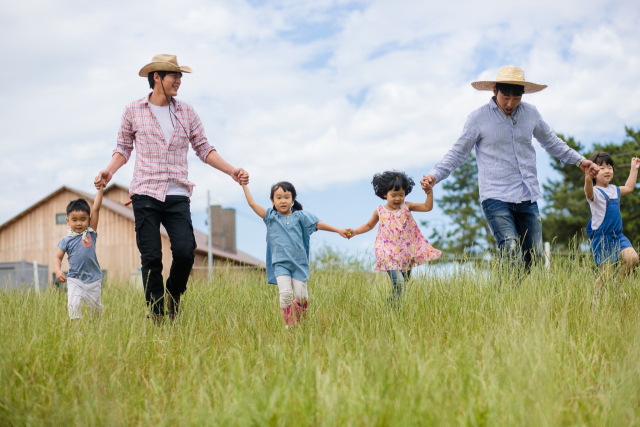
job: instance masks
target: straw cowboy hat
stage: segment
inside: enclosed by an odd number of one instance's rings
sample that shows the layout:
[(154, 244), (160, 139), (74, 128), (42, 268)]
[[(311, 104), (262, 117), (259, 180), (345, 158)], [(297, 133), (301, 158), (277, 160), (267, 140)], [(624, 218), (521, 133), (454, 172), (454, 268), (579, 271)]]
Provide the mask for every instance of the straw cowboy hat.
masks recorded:
[(515, 66), (508, 65), (500, 68), (495, 81), (478, 81), (471, 83), (474, 88), (481, 91), (493, 91), (496, 83), (503, 83), (524, 86), (524, 93), (533, 93), (538, 92), (546, 88), (548, 86), (533, 83), (525, 81), (524, 73), (522, 69)]
[(149, 73), (157, 71), (178, 72), (188, 73), (192, 73), (192, 68), (185, 66), (178, 66), (177, 56), (173, 55), (164, 54), (154, 55), (151, 62), (143, 67), (139, 72), (139, 76), (143, 77), (147, 77)]

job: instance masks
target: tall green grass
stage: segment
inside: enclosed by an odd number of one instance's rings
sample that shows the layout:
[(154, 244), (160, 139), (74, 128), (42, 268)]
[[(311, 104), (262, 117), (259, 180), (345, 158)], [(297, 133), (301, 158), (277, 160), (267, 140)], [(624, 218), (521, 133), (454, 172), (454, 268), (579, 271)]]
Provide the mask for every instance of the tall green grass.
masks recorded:
[(636, 425), (640, 423), (640, 338), (638, 289), (633, 278), (624, 285), (629, 298), (623, 300), (616, 289), (608, 288), (592, 308), (594, 271), (577, 263), (555, 264), (550, 271), (540, 269), (523, 278), (498, 278), (495, 271), (474, 272), (470, 267), (449, 275), (419, 275), (410, 282), (401, 310), (393, 310), (385, 303), (391, 287), (387, 276), (338, 269), (313, 272), (310, 282), (310, 307), (308, 319), (292, 329), (284, 329), (277, 298), (277, 290), (256, 273), (220, 272), (211, 283), (195, 279), (183, 299), (182, 314), (178, 322), (157, 327), (146, 319), (142, 291), (109, 283), (103, 290), (104, 315), (98, 319), (85, 318), (77, 325), (70, 325), (66, 309), (66, 294), (51, 289), (42, 293), (0, 292), (0, 425), (314, 425), (532, 425)]

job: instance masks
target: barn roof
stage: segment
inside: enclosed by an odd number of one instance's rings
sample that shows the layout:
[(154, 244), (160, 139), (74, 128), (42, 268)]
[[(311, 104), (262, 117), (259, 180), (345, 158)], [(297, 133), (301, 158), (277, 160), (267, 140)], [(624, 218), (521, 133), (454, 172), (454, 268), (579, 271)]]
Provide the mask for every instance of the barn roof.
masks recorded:
[[(68, 191), (93, 202), (95, 195), (65, 186), (61, 187), (7, 221), (0, 225), (0, 231), (8, 227), (15, 222), (28, 213), (33, 211), (46, 202), (64, 191)], [(213, 246), (212, 250), (214, 257), (232, 260), (238, 262), (263, 267), (265, 266), (263, 262), (247, 254), (240, 251), (233, 253), (226, 252), (217, 247)], [(106, 197), (103, 197), (102, 208), (106, 208), (123, 217), (135, 223), (134, 211)], [(208, 240), (207, 235), (194, 228), (194, 235), (197, 246), (196, 251), (204, 253), (208, 253)], [(160, 229), (161, 234), (168, 237), (165, 229), (162, 225)], [(129, 191), (127, 187), (117, 185), (121, 189)], [(108, 187), (108, 189), (117, 186), (114, 184)]]

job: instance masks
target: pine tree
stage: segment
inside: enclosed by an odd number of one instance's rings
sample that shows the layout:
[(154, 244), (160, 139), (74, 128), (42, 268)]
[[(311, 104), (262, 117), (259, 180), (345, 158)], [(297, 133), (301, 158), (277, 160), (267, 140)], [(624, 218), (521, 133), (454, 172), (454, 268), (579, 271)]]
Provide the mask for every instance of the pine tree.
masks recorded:
[[(478, 170), (475, 155), (472, 153), (468, 160), (464, 163), (451, 174), (451, 179), (445, 180), (441, 187), (446, 194), (436, 201), (448, 217), (452, 220), (453, 226), (446, 230), (438, 230), (434, 226), (430, 239), (433, 246), (446, 252), (459, 254), (480, 252), (486, 249), (494, 247), (495, 241), (485, 218), (483, 214), (479, 198)], [(422, 225), (426, 227), (435, 221), (422, 221)], [(436, 193), (440, 187), (436, 186)]]

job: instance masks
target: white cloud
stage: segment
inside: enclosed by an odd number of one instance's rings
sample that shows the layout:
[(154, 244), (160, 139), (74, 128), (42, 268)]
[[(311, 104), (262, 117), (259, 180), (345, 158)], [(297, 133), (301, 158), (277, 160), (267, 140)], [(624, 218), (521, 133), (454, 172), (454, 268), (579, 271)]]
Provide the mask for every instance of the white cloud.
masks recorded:
[[(535, 8), (526, 3), (504, 6), (504, 2), (452, 2), (378, 1), (356, 3), (328, 1), (270, 2), (255, 6), (247, 2), (186, 0), (179, 2), (81, 2), (69, 1), (14, 2), (0, 11), (3, 63), (14, 65), (0, 71), (5, 87), (0, 113), (3, 134), (0, 144), (0, 180), (12, 183), (0, 189), (0, 223), (61, 184), (90, 189), (93, 175), (107, 163), (113, 150), (120, 116), (125, 104), (146, 94), (146, 83), (136, 73), (156, 53), (176, 53), (180, 62), (194, 67), (194, 74), (184, 78), (179, 97), (197, 107), (211, 141), (226, 159), (251, 171), (254, 192), (265, 194), (270, 184), (281, 179), (293, 180), (300, 189), (322, 189), (333, 184), (360, 181), (383, 169), (425, 167), (437, 161), (457, 138), (467, 114), (488, 100), (489, 94), (475, 92), (468, 83), (477, 78), (492, 78), (505, 62), (523, 66), (528, 79), (550, 85), (545, 92), (529, 97), (554, 129), (582, 138), (602, 138), (620, 135), (624, 125), (640, 125), (639, 69), (640, 11), (634, 2), (537, 2)], [(230, 180), (191, 157), (190, 177), (197, 185), (193, 204), (203, 206), (205, 190), (211, 189), (216, 201), (228, 204), (243, 197)], [(132, 162), (116, 175), (117, 182), (128, 183), (133, 170)]]

